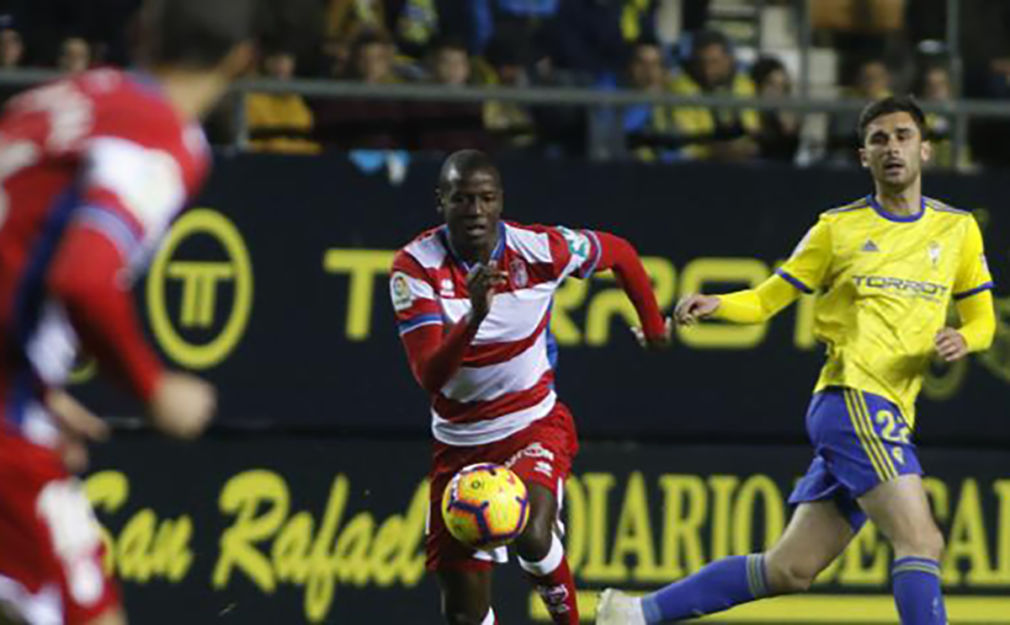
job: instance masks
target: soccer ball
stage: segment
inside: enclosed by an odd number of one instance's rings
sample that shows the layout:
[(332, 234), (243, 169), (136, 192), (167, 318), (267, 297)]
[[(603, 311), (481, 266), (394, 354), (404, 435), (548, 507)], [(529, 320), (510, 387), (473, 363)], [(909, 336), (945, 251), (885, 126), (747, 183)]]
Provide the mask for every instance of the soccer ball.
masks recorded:
[(447, 485), (442, 498), (442, 514), (445, 524), (452, 536), (467, 546), (482, 550), (491, 550), (509, 543), (519, 536), (525, 528), (529, 515), (529, 505), (527, 489), (522, 480), (506, 467), (489, 463), (482, 463), (468, 466), (460, 470)]

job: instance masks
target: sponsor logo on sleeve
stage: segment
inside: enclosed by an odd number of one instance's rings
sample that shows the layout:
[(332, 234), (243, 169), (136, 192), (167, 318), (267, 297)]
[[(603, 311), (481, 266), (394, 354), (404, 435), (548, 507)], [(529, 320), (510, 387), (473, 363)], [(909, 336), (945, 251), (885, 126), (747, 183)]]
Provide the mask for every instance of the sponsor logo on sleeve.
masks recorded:
[(559, 225), (558, 230), (567, 242), (570, 253), (582, 262), (588, 258), (590, 251), (590, 243), (588, 237), (584, 234)]

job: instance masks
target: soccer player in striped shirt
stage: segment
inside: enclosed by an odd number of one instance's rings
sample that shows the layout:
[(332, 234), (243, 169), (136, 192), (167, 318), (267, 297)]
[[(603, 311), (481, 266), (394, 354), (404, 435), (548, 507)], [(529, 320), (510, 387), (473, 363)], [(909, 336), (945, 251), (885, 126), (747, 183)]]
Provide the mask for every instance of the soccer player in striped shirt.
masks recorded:
[(437, 193), (444, 225), (423, 233), (396, 254), (390, 280), (391, 296), (410, 366), (417, 381), (431, 396), (432, 431), (435, 438), (426, 554), (427, 568), (436, 573), (441, 587), (443, 611), (448, 624), (495, 624), (490, 595), (492, 562), (505, 560), (504, 548), (491, 553), (470, 550), (452, 538), (442, 522), (439, 505), (444, 487), (458, 470), (476, 462), (494, 462), (507, 465), (528, 485), (531, 513), (526, 530), (515, 542), (520, 564), (545, 603), (555, 624), (578, 623), (574, 583), (563, 551), (558, 520), (563, 483), (578, 445), (569, 409), (559, 402), (554, 390), (553, 343), (548, 327), (553, 293), (567, 276), (586, 278), (594, 272), (612, 268), (639, 314), (645, 345), (665, 344), (669, 337), (646, 274), (635, 250), (627, 241), (607, 233), (558, 227), (528, 226), (500, 221), (504, 193), (497, 167), (482, 153), (467, 149), (453, 154), (444, 162)]
[[(804, 294), (820, 291), (815, 308), (815, 333), (827, 347), (827, 357), (805, 419), (816, 456), (789, 499), (798, 508), (779, 542), (766, 553), (725, 559), (639, 600), (615, 591), (603, 593), (597, 624), (671, 622), (715, 612), (762, 597), (806, 590), (814, 580), (844, 549), (869, 516), (894, 547), (893, 592), (903, 625), (943, 625), (947, 622), (939, 578), (943, 538), (934, 521), (921, 480), (922, 471), (911, 436), (915, 420), (914, 403), (929, 361), (936, 355), (949, 362), (989, 347), (995, 330), (991, 277), (985, 261), (979, 226), (970, 214), (921, 195), (921, 164), (930, 158), (931, 146), (923, 137), (925, 116), (912, 99), (891, 96), (866, 106), (859, 121), (860, 157), (875, 182), (874, 194), (823, 214), (776, 275), (754, 289), (717, 296), (691, 295), (680, 301), (674, 314), (680, 324), (710, 318), (742, 323), (762, 323)], [(958, 328), (946, 326), (948, 305), (954, 299), (961, 322)]]

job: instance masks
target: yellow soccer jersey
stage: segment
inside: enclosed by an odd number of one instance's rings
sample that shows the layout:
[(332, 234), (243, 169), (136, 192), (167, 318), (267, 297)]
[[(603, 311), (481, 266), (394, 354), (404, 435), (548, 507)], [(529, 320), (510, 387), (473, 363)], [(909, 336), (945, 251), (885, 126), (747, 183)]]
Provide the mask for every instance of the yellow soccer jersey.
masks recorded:
[(895, 402), (902, 409), (910, 425), (914, 424), (914, 403), (934, 348), (934, 335), (944, 327), (950, 300), (966, 297), (994, 286), (985, 260), (980, 229), (970, 213), (954, 209), (934, 200), (924, 198), (922, 211), (914, 216), (898, 216), (887, 212), (871, 197), (824, 213), (777, 273), (805, 293), (821, 292), (815, 304), (815, 336), (827, 345), (827, 359), (814, 391), (830, 386), (845, 386), (879, 394)]

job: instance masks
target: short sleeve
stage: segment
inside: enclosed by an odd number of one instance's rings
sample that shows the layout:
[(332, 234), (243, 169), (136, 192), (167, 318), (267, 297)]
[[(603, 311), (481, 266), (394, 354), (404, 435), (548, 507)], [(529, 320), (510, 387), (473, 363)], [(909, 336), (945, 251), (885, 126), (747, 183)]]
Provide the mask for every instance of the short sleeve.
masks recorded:
[(187, 193), (182, 167), (177, 159), (167, 150), (148, 147), (123, 137), (111, 136), (98, 136), (89, 141), (84, 154), (85, 167), (81, 206), (74, 219), (98, 230), (108, 237), (132, 265), (141, 264), (161, 239), (175, 215), (182, 209)]
[(572, 229), (562, 226), (556, 226), (548, 231), (553, 264), (559, 279), (572, 275), (584, 279), (593, 273), (600, 260), (602, 249), (597, 235), (591, 230)]
[(962, 299), (988, 289), (992, 289), (994, 285), (985, 256), (982, 238), (978, 224), (974, 218), (970, 218), (970, 222), (968, 226), (962, 246), (960, 261), (954, 282), (953, 295), (954, 299)]
[(832, 251), (829, 224), (822, 218), (810, 229), (797, 246), (790, 257), (776, 272), (781, 277), (801, 291), (808, 294), (813, 293), (821, 286), (830, 266), (832, 258)]
[(400, 336), (404, 335), (423, 326), (443, 324), (441, 310), (435, 296), (435, 289), (426, 273), (414, 259), (406, 253), (401, 251), (395, 256), (389, 280), (390, 295)]

